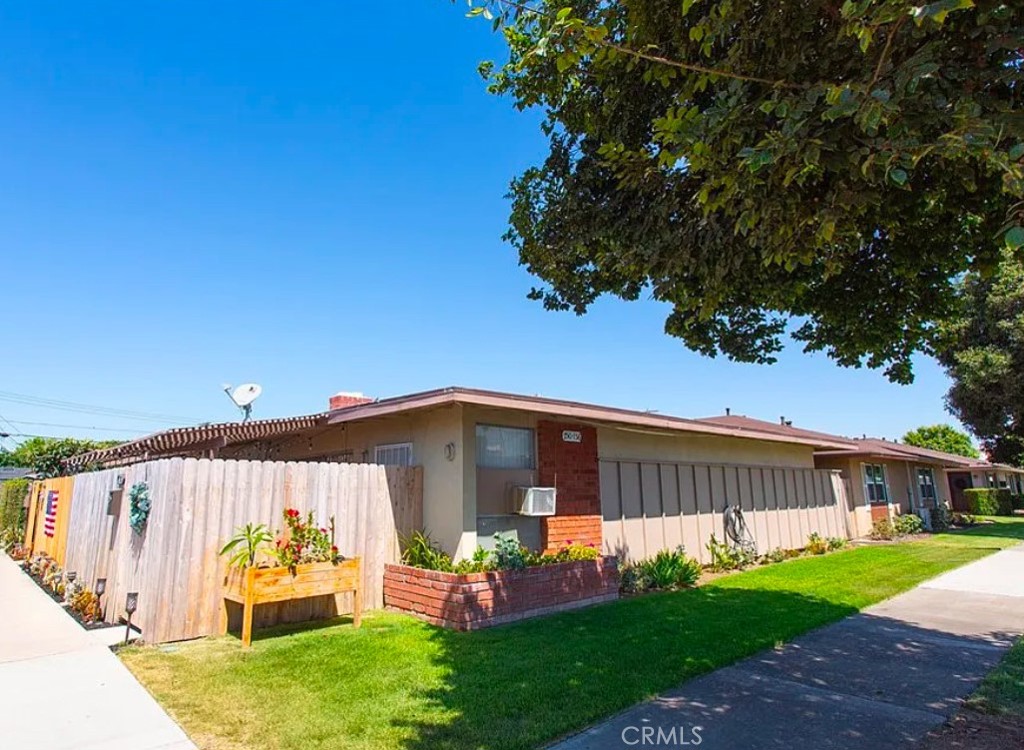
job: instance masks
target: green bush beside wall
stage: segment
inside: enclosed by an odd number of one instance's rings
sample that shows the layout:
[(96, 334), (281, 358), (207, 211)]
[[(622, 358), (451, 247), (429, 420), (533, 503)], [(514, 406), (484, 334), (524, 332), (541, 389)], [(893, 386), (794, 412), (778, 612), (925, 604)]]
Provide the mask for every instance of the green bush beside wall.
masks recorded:
[(0, 532), (12, 530), (20, 536), (24, 533), (25, 514), (23, 506), (25, 498), (28, 492), (29, 483), (27, 479), (20, 478), (9, 480), (0, 485)]
[(1002, 488), (974, 488), (963, 490), (971, 513), (977, 515), (1012, 515), (1013, 504), (1010, 489)]

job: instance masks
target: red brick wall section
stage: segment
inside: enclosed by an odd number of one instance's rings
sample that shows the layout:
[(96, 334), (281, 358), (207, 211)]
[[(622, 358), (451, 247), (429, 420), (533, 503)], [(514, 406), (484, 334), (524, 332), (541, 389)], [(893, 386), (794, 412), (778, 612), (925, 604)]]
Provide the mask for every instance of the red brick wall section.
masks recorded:
[(873, 503), (870, 507), (871, 518), (873, 523), (879, 520), (889, 518), (889, 508), (887, 504), (883, 503), (877, 504)]
[(552, 554), (572, 543), (591, 545), (600, 550), (602, 543), (602, 516), (597, 515), (555, 516), (541, 518), (541, 542), (543, 551), (548, 554)]
[[(541, 420), (537, 425), (538, 465), (538, 478), (540, 486), (551, 486), (557, 488), (556, 515), (601, 515), (600, 499), (597, 432), (593, 426)], [(579, 434), (580, 442), (573, 442), (565, 439), (564, 432)]]
[(472, 630), (617, 599), (619, 594), (619, 576), (615, 557), (604, 557), (594, 561), (580, 561), (528, 568), (523, 571), (498, 571), (460, 575), (420, 569), (402, 565), (386, 565), (384, 577), (384, 601), (386, 607), (402, 611), (439, 626), (457, 630)]
[(357, 405), (374, 402), (373, 398), (363, 396), (360, 394), (341, 392), (330, 397), (329, 404), (330, 411), (346, 408)]

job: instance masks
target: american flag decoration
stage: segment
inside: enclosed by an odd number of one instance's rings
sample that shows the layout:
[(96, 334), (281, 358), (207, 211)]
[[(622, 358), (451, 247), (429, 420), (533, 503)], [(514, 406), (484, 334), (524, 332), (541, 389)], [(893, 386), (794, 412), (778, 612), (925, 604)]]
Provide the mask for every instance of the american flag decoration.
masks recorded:
[(59, 496), (58, 490), (50, 490), (47, 494), (44, 524), (44, 534), (48, 537), (53, 537), (55, 533), (55, 527)]

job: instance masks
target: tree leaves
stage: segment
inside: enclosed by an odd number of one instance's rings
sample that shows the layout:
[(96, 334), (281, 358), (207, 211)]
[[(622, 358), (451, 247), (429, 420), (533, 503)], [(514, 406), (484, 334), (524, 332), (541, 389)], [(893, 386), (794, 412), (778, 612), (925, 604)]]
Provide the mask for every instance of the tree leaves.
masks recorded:
[(955, 305), (955, 280), (967, 271), (994, 266), (1002, 246), (1022, 247), (1024, 128), (1018, 105), (1024, 10), (1015, 5), (957, 0), (915, 6), (901, 0), (846, 0), (839, 11), (826, 0), (770, 6), (714, 1), (538, 3), (505, 14), (509, 61), (490, 75), (492, 92), (512, 96), (517, 106), (542, 108), (549, 157), (513, 182), (509, 234), (523, 264), (544, 283), (532, 294), (549, 307), (582, 313), (603, 293), (631, 299), (647, 293), (671, 306), (665, 330), (699, 352), (770, 362), (788, 321), (798, 321), (795, 336), (809, 350), (824, 350), (843, 365), (881, 367), (895, 380), (908, 382), (913, 352), (931, 347), (935, 324)]
[(997, 460), (1024, 465), (1024, 263), (1007, 249), (994, 272), (989, 274), (971, 273), (960, 284), (959, 310), (940, 325), (936, 351), (940, 362), (953, 382), (946, 399), (948, 408), (980, 438), (987, 451)]

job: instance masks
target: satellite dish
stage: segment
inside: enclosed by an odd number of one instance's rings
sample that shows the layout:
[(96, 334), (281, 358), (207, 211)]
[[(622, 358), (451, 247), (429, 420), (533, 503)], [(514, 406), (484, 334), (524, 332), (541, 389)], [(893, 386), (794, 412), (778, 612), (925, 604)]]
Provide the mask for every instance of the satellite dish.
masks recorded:
[(241, 410), (243, 417), (242, 421), (247, 422), (251, 418), (252, 404), (258, 398), (262, 391), (261, 385), (253, 383), (247, 383), (239, 386), (233, 390), (231, 384), (224, 384), (223, 389), (228, 396), (237, 407)]
[(244, 407), (250, 405), (258, 398), (262, 391), (261, 385), (253, 383), (248, 383), (235, 388), (232, 394), (232, 400), (240, 407)]

